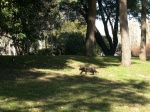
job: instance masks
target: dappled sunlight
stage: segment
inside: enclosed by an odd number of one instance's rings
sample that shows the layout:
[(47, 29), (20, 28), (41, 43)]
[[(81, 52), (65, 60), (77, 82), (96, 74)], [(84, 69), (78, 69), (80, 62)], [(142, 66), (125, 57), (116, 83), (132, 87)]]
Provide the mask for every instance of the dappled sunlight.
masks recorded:
[[(138, 111), (146, 112), (146, 110), (150, 110), (150, 94), (149, 96), (150, 88), (150, 82), (149, 75), (147, 71), (149, 67), (149, 63), (146, 62), (145, 69), (137, 65), (141, 65), (144, 63), (137, 62), (138, 64), (134, 63), (131, 67), (125, 68), (119, 65), (118, 58), (96, 57), (90, 59), (86, 57), (78, 56), (80, 57), (72, 56), (65, 57), (61, 56), (63, 57), (59, 60), (60, 57), (55, 57), (47, 60), (47, 65), (45, 61), (43, 66), (42, 64), (43, 60), (39, 59), (26, 63), (24, 68), (23, 66), (26, 61), (20, 60), (22, 62), (16, 61), (16, 65), (11, 68), (11, 64), (7, 63), (7, 68), (0, 67), (1, 72), (0, 73), (0, 111), (5, 112), (17, 112), (24, 111), (22, 112), (53, 111), (51, 112), (58, 111), (86, 111), (90, 112), (95, 111), (101, 111), (114, 112), (119, 111), (118, 110), (122, 112), (139, 110)], [(79, 67), (81, 65), (86, 65), (93, 66), (97, 69), (98, 73), (94, 75), (90, 75), (90, 73), (84, 74), (80, 74)], [(21, 66), (18, 70), (17, 66)], [(34, 60), (32, 58), (28, 60)]]
[[(42, 75), (34, 80), (28, 80), (29, 76), (24, 82), (24, 83), (16, 81), (17, 82), (5, 82), (6, 85), (1, 85), (0, 88), (0, 96), (4, 96), (0, 98), (0, 102), (3, 102), (1, 106), (2, 110), (5, 111), (20, 111), (18, 110), (25, 111), (51, 111), (68, 111), (66, 110), (75, 111), (79, 110), (88, 111), (106, 111), (111, 112), (112, 110), (111, 106), (126, 105), (132, 109), (131, 105), (138, 105), (142, 106), (142, 105), (146, 106), (149, 105), (149, 98), (144, 95), (140, 95), (142, 94), (147, 94), (147, 92), (143, 93), (142, 91), (147, 91), (147, 86), (150, 85), (146, 82), (136, 82), (130, 80), (125, 82), (109, 80), (92, 76), (91, 77), (83, 75), (77, 75), (70, 76), (63, 74), (63, 75), (51, 72), (51, 73)], [(142, 86), (138, 88), (138, 84), (142, 84)], [(34, 71), (34, 73), (37, 72), (37, 73), (40, 71)], [(7, 108), (7, 105), (11, 107)]]

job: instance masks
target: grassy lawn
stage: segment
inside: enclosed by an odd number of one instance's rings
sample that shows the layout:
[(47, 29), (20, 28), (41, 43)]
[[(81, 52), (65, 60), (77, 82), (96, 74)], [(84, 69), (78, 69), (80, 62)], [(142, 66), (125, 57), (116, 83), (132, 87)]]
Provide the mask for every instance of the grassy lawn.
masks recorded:
[[(138, 60), (138, 57), (132, 57), (132, 67), (127, 68), (120, 66), (119, 57), (97, 57), (89, 59), (89, 58), (81, 56), (61, 56), (57, 57), (41, 56), (20, 56), (14, 57), (14, 61), (12, 61), (12, 57), (8, 56), (0, 57), (0, 112), (149, 112), (150, 110), (150, 57), (147, 62), (142, 62)], [(79, 67), (83, 65), (95, 67), (99, 73), (95, 75), (85, 74), (80, 74)]]

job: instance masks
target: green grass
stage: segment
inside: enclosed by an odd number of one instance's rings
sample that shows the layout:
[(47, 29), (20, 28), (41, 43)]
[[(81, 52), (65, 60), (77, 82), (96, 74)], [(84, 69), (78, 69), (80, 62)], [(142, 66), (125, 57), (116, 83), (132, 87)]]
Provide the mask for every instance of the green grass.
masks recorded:
[[(89, 59), (89, 58), (81, 56), (60, 56), (56, 57), (42, 56), (20, 56), (14, 57), (6, 56), (2, 57), (1, 55), (0, 60), (0, 112), (149, 112), (150, 108), (150, 57), (147, 62), (138, 61), (138, 57), (132, 58), (132, 63), (131, 67), (127, 68), (120, 66), (119, 57), (97, 57)], [(99, 73), (95, 75), (86, 74), (80, 74), (79, 67), (80, 65), (92, 66), (96, 68)], [(11, 59), (14, 58), (14, 61)]]

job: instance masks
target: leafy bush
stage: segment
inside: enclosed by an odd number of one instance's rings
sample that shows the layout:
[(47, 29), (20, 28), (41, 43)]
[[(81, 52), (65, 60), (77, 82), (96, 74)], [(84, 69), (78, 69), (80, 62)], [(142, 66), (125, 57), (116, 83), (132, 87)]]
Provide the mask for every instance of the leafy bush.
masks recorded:
[(51, 55), (51, 53), (50, 49), (40, 49), (39, 51), (38, 49), (37, 55)]
[(132, 47), (131, 50), (132, 56), (139, 56), (140, 50), (140, 46), (136, 45)]
[(60, 41), (64, 46), (65, 47), (64, 52), (66, 55), (85, 55), (85, 40), (84, 36), (80, 33), (70, 33), (64, 32), (66, 33), (62, 33), (60, 36), (61, 41), (60, 39)]
[(61, 45), (57, 44), (56, 43), (53, 47), (45, 49), (38, 50), (37, 55), (47, 55), (52, 56), (59, 55), (63, 54), (63, 48), (65, 48)]
[[(132, 47), (131, 52), (132, 50), (132, 56), (139, 56), (140, 50), (140, 46), (136, 45), (137, 46)], [(150, 56), (150, 44), (149, 42), (146, 46), (146, 55), (149, 56)]]
[(150, 56), (150, 44), (149, 42), (146, 46), (146, 52), (147, 56)]

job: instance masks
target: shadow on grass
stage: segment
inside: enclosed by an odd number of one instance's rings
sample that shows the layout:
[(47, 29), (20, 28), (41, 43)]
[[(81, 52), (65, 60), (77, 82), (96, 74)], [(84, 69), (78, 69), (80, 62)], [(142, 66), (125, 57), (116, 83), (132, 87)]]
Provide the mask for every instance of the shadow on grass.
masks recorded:
[(69, 61), (72, 60), (79, 62), (82, 62), (89, 65), (93, 64), (96, 65), (101, 68), (104, 68), (108, 66), (119, 66), (119, 57), (96, 57), (90, 58), (83, 56), (54, 56), (56, 57), (50, 56), (0, 56), (0, 69), (6, 68), (11, 69), (24, 69), (35, 68), (52, 69), (60, 69), (69, 68), (73, 69), (72, 67), (68, 65)]
[[(99, 111), (104, 111), (111, 112), (113, 108), (112, 105), (116, 104), (121, 105), (137, 105), (135, 104), (144, 105), (150, 103), (148, 98), (139, 94), (139, 91), (146, 91), (149, 83), (131, 80), (124, 82), (116, 82), (96, 77), (88, 77), (84, 75), (77, 75), (69, 76), (65, 75), (55, 74), (55, 77), (45, 77), (47, 74), (33, 72), (29, 71), (25, 71), (27, 75), (26, 77), (16, 76), (16, 78), (8, 79), (1, 79), (0, 84), (0, 94), (1, 112), (26, 112), (30, 110), (31, 112), (38, 111), (51, 111), (51, 112), (55, 111), (59, 112), (64, 111), (86, 111), (90, 112)], [(40, 77), (44, 78), (46, 78), (40, 81)], [(55, 73), (51, 73), (50, 76)], [(8, 108), (6, 108), (7, 106), (8, 104)]]
[(68, 59), (66, 57), (60, 56), (62, 57), (56, 56), (57, 57), (49, 56), (0, 56), (0, 67), (1, 69), (5, 68), (12, 69), (22, 69), (37, 68), (52, 69), (61, 69), (69, 67), (66, 63), (68, 62)]

